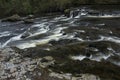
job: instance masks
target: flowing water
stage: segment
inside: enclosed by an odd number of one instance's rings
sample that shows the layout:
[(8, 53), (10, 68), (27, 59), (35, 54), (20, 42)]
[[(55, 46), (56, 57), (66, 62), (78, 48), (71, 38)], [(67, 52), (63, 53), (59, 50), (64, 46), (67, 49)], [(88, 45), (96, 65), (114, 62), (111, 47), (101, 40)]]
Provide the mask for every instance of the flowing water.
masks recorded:
[[(88, 57), (92, 60), (99, 61), (103, 59), (107, 60), (117, 65), (120, 65), (120, 10), (107, 10), (103, 11), (99, 10), (95, 10), (83, 7), (82, 8), (78, 8), (73, 10), (70, 14), (70, 17), (67, 17), (63, 15), (55, 15), (37, 18), (35, 19), (34, 24), (25, 24), (21, 22), (0, 22), (0, 46), (1, 48), (9, 46), (15, 46), (21, 49), (24, 49), (38, 46), (39, 45), (50, 44), (56, 46), (61, 45), (65, 45), (73, 43), (86, 43), (92, 44), (88, 47), (93, 51), (97, 53), (95, 54), (93, 54)], [(71, 55), (72, 59), (82, 60), (87, 57), (86, 56), (81, 54), (78, 56), (72, 56)], [(93, 13), (92, 15), (90, 14), (87, 13), (89, 12)], [(46, 50), (51, 50), (48, 48), (46, 48)], [(51, 43), (52, 41), (53, 43), (53, 44)]]

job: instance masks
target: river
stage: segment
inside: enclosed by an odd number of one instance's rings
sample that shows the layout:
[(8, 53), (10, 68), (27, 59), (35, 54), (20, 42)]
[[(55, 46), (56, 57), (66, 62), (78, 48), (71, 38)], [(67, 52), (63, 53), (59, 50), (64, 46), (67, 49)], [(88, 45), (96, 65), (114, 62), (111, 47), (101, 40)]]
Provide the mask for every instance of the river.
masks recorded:
[[(115, 65), (120, 66), (120, 10), (95, 10), (85, 7), (79, 7), (81, 8), (74, 9), (73, 12), (70, 13), (70, 17), (67, 17), (63, 15), (55, 15), (47, 16), (36, 18), (35, 19), (33, 24), (25, 24), (20, 21), (21, 22), (0, 22), (0, 47), (2, 48), (10, 46), (11, 47), (16, 47), (20, 49), (25, 49), (34, 48), (41, 45), (44, 47), (40, 48), (49, 51), (51, 50), (51, 47), (65, 46), (68, 45), (80, 43), (89, 44), (85, 49), (86, 50), (86, 54), (79, 52), (79, 54), (75, 55), (71, 55), (71, 58), (74, 60), (80, 60), (80, 61), (86, 58), (90, 59), (91, 60), (100, 62), (101, 60), (105, 60), (110, 62)], [(92, 15), (87, 15), (86, 16), (87, 12), (92, 12)], [(74, 15), (73, 13), (74, 11), (78, 11), (77, 15)], [(89, 51), (93, 52), (94, 53), (89, 53)], [(43, 46), (43, 45), (47, 45), (48, 46)]]

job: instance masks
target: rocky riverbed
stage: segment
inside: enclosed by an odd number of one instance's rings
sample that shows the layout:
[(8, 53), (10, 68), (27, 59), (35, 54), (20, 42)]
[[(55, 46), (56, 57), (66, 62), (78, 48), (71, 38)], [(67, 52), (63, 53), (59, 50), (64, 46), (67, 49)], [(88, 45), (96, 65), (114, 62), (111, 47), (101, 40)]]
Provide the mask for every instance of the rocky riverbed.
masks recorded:
[(35, 59), (36, 58), (24, 57), (20, 54), (16, 52), (11, 48), (4, 48), (6, 49), (1, 49), (0, 52), (0, 80), (79, 80), (77, 79), (82, 80), (99, 80), (101, 79), (97, 76), (90, 74), (79, 74), (79, 76), (74, 76), (70, 73), (58, 73), (51, 70), (53, 69), (47, 67), (55, 64), (55, 59), (51, 56), (40, 57)]

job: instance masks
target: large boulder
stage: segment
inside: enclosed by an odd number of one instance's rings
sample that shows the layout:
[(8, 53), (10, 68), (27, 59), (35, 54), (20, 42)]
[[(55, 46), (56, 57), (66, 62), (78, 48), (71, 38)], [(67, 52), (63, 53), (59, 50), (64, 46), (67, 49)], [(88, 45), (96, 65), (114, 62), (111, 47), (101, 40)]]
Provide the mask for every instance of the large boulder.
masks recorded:
[(20, 16), (17, 14), (15, 14), (11, 16), (3, 19), (2, 22), (8, 22), (6, 21), (11, 22), (21, 21), (22, 20)]

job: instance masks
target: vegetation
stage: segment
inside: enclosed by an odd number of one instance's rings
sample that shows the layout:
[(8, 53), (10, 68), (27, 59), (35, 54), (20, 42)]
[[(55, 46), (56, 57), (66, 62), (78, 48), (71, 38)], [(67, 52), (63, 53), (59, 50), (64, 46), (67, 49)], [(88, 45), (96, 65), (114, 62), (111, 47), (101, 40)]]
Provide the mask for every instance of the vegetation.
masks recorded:
[(0, 0), (0, 12), (3, 12), (1, 13), (0, 13), (1, 17), (2, 15), (6, 16), (4, 15), (9, 15), (17, 13), (22, 14), (37, 14), (41, 13), (54, 12), (62, 11), (67, 8), (70, 7), (78, 6), (82, 4), (119, 4), (120, 2), (119, 0)]

